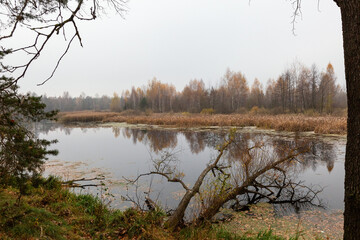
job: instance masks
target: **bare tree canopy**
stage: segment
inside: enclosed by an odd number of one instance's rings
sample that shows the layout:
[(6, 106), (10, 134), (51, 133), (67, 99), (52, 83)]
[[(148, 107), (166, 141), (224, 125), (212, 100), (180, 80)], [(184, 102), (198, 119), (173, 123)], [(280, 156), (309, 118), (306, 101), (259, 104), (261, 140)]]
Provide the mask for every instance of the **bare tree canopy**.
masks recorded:
[[(51, 78), (55, 72), (60, 62), (69, 49), (74, 39), (77, 39), (82, 47), (82, 40), (78, 24), (79, 21), (90, 21), (95, 19), (100, 15), (105, 13), (105, 7), (114, 10), (121, 15), (126, 11), (126, 0), (109, 0), (105, 1), (91, 0), (78, 0), (80, 1), (66, 0), (45, 1), (39, 0), (5, 0), (0, 2), (0, 29), (1, 33), (0, 40), (1, 46), (0, 53), (4, 56), (10, 54), (18, 54), (25, 53), (27, 57), (23, 63), (16, 63), (16, 65), (7, 65), (1, 62), (1, 72), (9, 74), (14, 78), (13, 83), (17, 82), (20, 78), (24, 77), (31, 64), (37, 59), (46, 47), (50, 39), (55, 35), (62, 34), (64, 39), (67, 43), (67, 46), (63, 53), (58, 59), (57, 63), (49, 77), (39, 85), (43, 84)], [(32, 35), (29, 44), (25, 39), (21, 41), (25, 44), (14, 49), (4, 47), (9, 44), (6, 40), (16, 37), (16, 34), (21, 31)]]

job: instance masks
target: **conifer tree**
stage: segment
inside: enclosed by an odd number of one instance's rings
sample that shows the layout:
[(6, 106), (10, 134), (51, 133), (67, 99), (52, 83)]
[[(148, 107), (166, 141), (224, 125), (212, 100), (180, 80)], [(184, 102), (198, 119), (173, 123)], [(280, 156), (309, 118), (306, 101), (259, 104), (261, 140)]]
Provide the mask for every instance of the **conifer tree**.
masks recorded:
[[(38, 121), (53, 119), (57, 111), (45, 112), (46, 105), (41, 102), (41, 97), (32, 96), (28, 94), (23, 95), (18, 93), (18, 86), (12, 79), (3, 75), (0, 78), (0, 166), (0, 185), (6, 185), (14, 181), (19, 185), (24, 182), (30, 177), (41, 172), (43, 163), (48, 154), (57, 154), (57, 150), (48, 150), (47, 147), (55, 141), (50, 141), (38, 138), (31, 129), (31, 124)], [(0, 59), (9, 52), (0, 51)]]

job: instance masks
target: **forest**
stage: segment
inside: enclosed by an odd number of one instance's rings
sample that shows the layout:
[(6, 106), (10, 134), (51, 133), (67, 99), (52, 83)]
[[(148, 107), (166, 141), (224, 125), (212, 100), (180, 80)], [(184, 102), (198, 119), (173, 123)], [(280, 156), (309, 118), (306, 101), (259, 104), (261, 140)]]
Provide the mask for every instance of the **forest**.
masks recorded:
[(56, 97), (43, 96), (42, 100), (47, 106), (46, 110), (75, 111), (87, 110), (120, 112), (129, 109), (162, 113), (169, 112), (184, 112), (197, 113), (201, 112), (214, 113), (244, 113), (252, 109), (260, 112), (276, 114), (285, 113), (296, 113), (317, 112), (323, 114), (336, 114), (339, 109), (347, 108), (346, 91), (336, 82), (337, 78), (332, 63), (328, 64), (325, 71), (321, 71), (314, 63), (310, 68), (295, 62), (291, 67), (284, 70), (277, 79), (269, 79), (265, 87), (256, 78), (249, 87), (249, 81), (243, 73), (227, 69), (224, 75), (215, 86), (206, 86), (203, 79), (193, 79), (184, 87), (182, 91), (178, 91), (173, 84), (162, 82), (154, 77), (146, 86), (138, 87), (133, 86), (130, 90), (124, 90), (119, 94), (115, 92), (111, 97), (107, 95), (91, 97), (83, 93), (78, 97), (71, 97), (68, 92), (64, 92), (62, 96)]

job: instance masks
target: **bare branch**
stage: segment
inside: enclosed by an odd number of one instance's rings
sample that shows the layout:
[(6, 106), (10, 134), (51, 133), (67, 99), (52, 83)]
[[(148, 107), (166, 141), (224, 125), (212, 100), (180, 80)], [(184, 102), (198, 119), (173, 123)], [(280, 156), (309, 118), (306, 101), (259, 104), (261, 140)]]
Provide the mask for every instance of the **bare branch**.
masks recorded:
[[(4, 16), (8, 23), (0, 22), (0, 31), (9, 29), (9, 32), (0, 37), (0, 41), (14, 37), (16, 32), (20, 30), (20, 26), (25, 28), (35, 34), (34, 39), (34, 43), (28, 46), (23, 46), (10, 52), (15, 53), (21, 52), (32, 56), (24, 63), (17, 66), (7, 66), (1, 62), (1, 71), (5, 72), (11, 75), (15, 75), (11, 84), (16, 84), (19, 79), (23, 78), (34, 61), (39, 58), (51, 38), (56, 34), (61, 32), (66, 42), (65, 26), (70, 23), (81, 46), (83, 46), (77, 20), (94, 20), (102, 6), (103, 3), (96, 0), (93, 0), (89, 3), (93, 6), (88, 10), (84, 0), (74, 1), (54, 1), (56, 2), (27, 0), (21, 1), (4, 0), (1, 5), (0, 15)], [(125, 10), (126, 0), (107, 0), (107, 4), (117, 13), (121, 16)], [(51, 74), (48, 78), (38, 85), (42, 85), (48, 81), (54, 74), (63, 58), (67, 53), (73, 41), (73, 37), (58, 60), (56, 65)], [(4, 90), (3, 86), (0, 90)], [(74, 5), (75, 8), (70, 7)]]
[(49, 80), (52, 78), (56, 71), (62, 59), (67, 53), (70, 47), (73, 40), (77, 35), (76, 33), (71, 39), (68, 44), (66, 49), (59, 59), (58, 59), (57, 63), (50, 76), (45, 80), (41, 83), (37, 84), (37, 86), (40, 86), (44, 84)]

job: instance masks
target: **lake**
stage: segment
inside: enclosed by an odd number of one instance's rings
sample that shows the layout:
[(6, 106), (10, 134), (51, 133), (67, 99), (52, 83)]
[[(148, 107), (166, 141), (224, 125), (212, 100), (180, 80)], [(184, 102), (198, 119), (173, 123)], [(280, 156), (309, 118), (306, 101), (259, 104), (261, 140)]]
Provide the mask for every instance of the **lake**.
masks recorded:
[[(59, 155), (50, 157), (46, 164), (45, 175), (52, 174), (59, 175), (65, 180), (95, 177), (101, 175), (105, 176), (105, 187), (92, 187), (77, 191), (96, 194), (115, 208), (122, 208), (131, 204), (123, 201), (121, 196), (127, 196), (140, 203), (144, 192), (150, 192), (151, 198), (160, 202), (162, 206), (170, 208), (175, 206), (184, 192), (178, 183), (169, 183), (160, 177), (149, 177), (142, 179), (137, 186), (127, 187), (124, 178), (133, 179), (140, 174), (152, 171), (153, 162), (167, 154), (172, 157), (174, 166), (183, 176), (183, 181), (191, 186), (208, 163), (218, 155), (217, 148), (228, 134), (229, 129), (213, 128), (170, 129), (140, 125), (129, 125), (121, 123), (95, 126), (69, 127), (51, 124), (40, 124), (35, 127), (40, 138), (53, 139), (58, 139), (58, 143), (50, 147), (59, 150)], [(229, 148), (224, 160), (230, 163), (236, 162), (238, 158), (242, 158), (244, 147), (250, 147), (257, 142), (263, 143), (265, 147), (278, 156), (295, 147), (306, 142), (310, 152), (303, 155), (288, 174), (298, 181), (304, 181), (305, 185), (324, 189), (318, 195), (327, 209), (344, 209), (343, 197), (344, 193), (344, 167), (346, 136), (328, 136), (309, 133), (297, 133), (279, 132), (271, 130), (262, 130), (251, 127), (237, 129), (234, 147)], [(136, 189), (138, 194), (134, 194)]]

